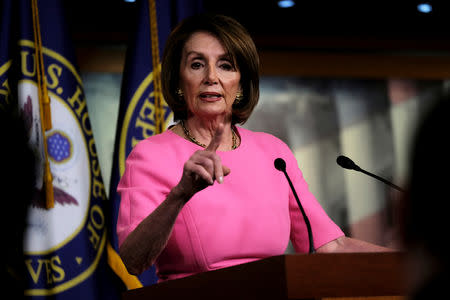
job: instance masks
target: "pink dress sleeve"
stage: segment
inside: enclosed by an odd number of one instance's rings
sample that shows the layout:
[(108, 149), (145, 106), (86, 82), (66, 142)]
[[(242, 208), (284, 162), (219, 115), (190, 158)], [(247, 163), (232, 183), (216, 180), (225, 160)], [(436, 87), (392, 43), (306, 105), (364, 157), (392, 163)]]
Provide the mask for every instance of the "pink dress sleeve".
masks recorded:
[[(292, 181), (300, 201), (310, 222), (314, 240), (315, 249), (344, 235), (341, 229), (335, 224), (324, 210), (313, 194), (309, 191), (307, 182), (306, 182), (295, 158), (289, 149), (289, 153), (285, 154), (287, 172)], [(308, 252), (309, 246), (308, 233), (305, 221), (293, 193), (289, 192), (289, 206), (291, 222), (291, 230), (290, 239), (296, 252), (303, 253)]]
[(147, 141), (143, 141), (135, 146), (126, 161), (126, 165), (124, 173), (118, 185), (117, 190), (121, 197), (121, 200), (116, 230), (117, 230), (119, 245), (120, 246), (126, 238), (137, 226), (146, 217), (165, 199), (170, 191), (168, 187), (173, 186), (176, 180), (179, 175), (158, 171), (166, 169), (168, 161), (162, 160), (157, 147), (152, 147)]

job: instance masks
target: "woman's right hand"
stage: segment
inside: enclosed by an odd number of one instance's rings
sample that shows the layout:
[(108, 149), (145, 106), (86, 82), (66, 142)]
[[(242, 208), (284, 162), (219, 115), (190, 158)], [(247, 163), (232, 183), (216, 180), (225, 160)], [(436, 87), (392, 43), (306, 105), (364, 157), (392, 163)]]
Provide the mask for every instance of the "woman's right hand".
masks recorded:
[(220, 124), (217, 128), (212, 140), (208, 146), (203, 150), (196, 151), (184, 164), (182, 177), (175, 189), (185, 200), (186, 203), (193, 195), (211, 185), (213, 185), (215, 180), (219, 183), (223, 183), (223, 178), (230, 173), (230, 169), (222, 164), (220, 158), (216, 153), (216, 151), (220, 145), (222, 140), (224, 129), (224, 125)]

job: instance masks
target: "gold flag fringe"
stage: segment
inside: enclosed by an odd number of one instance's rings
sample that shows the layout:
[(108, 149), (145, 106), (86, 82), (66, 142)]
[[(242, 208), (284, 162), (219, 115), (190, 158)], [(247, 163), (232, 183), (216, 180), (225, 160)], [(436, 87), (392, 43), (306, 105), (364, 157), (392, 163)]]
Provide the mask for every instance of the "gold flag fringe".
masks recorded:
[(160, 61), (159, 45), (158, 36), (157, 19), (156, 4), (155, 0), (149, 0), (149, 13), (150, 23), (151, 43), (152, 53), (153, 75), (154, 92), (155, 114), (155, 134), (163, 132), (164, 128), (164, 114), (163, 103), (164, 101), (162, 93)]
[(44, 187), (46, 203), (45, 205), (46, 209), (54, 208), (53, 178), (51, 173), (50, 164), (48, 160), (48, 152), (46, 136), (46, 132), (52, 128), (51, 116), (50, 99), (48, 95), (47, 85), (45, 73), (45, 69), (43, 56), (39, 17), (37, 0), (32, 0), (33, 29), (34, 31), (35, 57), (36, 70), (37, 74), (40, 115), (42, 134), (43, 138), (44, 152)]

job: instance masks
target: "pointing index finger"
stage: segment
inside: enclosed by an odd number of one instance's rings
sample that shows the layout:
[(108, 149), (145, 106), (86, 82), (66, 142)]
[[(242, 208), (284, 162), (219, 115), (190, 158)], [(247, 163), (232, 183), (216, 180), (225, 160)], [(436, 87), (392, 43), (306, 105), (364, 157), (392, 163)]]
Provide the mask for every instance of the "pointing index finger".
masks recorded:
[(223, 135), (224, 129), (224, 125), (222, 124), (220, 124), (217, 128), (213, 137), (213, 138), (210, 143), (206, 148), (205, 150), (214, 152), (217, 150), (221, 143)]

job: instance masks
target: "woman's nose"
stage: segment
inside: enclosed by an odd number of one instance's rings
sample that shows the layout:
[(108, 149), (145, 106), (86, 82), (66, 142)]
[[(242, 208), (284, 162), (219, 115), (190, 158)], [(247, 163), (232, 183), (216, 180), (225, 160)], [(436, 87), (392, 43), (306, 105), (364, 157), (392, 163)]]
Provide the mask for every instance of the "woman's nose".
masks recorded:
[(208, 85), (210, 85), (217, 84), (218, 82), (217, 70), (216, 70), (215, 66), (209, 66), (206, 71), (204, 83)]

